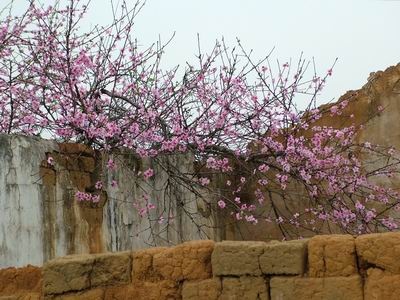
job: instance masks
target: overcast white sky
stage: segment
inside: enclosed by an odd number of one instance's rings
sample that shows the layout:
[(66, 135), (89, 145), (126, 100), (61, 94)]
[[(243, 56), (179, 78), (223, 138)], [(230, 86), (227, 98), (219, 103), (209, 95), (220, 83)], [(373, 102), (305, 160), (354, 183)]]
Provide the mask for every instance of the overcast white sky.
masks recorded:
[[(164, 42), (175, 32), (175, 37), (164, 58), (164, 63), (167, 67), (192, 61), (197, 50), (197, 33), (200, 34), (202, 49), (207, 52), (211, 49), (216, 40), (224, 36), (228, 44), (234, 45), (237, 36), (244, 46), (255, 51), (255, 55), (261, 57), (275, 47), (273, 56), (283, 62), (291, 58), (296, 59), (303, 50), (305, 57), (315, 58), (319, 72), (325, 73), (337, 56), (339, 60), (333, 74), (323, 94), (325, 101), (336, 99), (347, 90), (360, 88), (366, 81), (370, 72), (381, 70), (400, 62), (400, 0), (237, 0), (147, 0), (146, 4), (136, 20), (136, 36), (143, 46), (147, 46), (158, 40), (159, 35)], [(101, 23), (111, 20), (109, 0), (92, 0), (91, 19), (93, 23)], [(27, 0), (16, 0), (16, 6), (23, 5)], [(46, 4), (52, 4), (52, 0), (41, 0)]]

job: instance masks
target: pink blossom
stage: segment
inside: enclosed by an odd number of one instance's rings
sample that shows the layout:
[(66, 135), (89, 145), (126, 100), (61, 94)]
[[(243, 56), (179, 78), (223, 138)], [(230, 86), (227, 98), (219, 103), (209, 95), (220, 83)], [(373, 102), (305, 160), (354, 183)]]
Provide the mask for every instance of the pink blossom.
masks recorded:
[(90, 202), (97, 203), (100, 201), (100, 195), (92, 194), (84, 192), (77, 191), (75, 194), (75, 199), (79, 202), (86, 201)]
[(366, 211), (365, 216), (365, 218), (364, 218), (367, 223), (371, 222), (376, 216), (376, 212), (375, 209), (371, 209), (371, 210)]
[(218, 202), (218, 206), (222, 209), (226, 207), (226, 203), (222, 200), (219, 200)]
[(363, 206), (358, 200), (355, 205), (355, 208), (360, 211), (364, 210), (365, 208), (364, 204)]
[(252, 215), (246, 215), (245, 217), (246, 221), (250, 223), (257, 224), (258, 222), (258, 220)]
[(258, 183), (263, 186), (264, 186), (268, 184), (268, 180), (266, 179), (262, 179), (258, 180)]
[(107, 163), (107, 168), (110, 170), (115, 170), (116, 168), (116, 166), (114, 160), (110, 158)]
[(98, 181), (95, 183), (95, 187), (97, 190), (101, 190), (103, 186), (103, 185), (102, 181)]
[(339, 111), (338, 107), (334, 105), (334, 106), (331, 107), (330, 110), (332, 114), (337, 114)]
[(47, 158), (47, 163), (52, 166), (54, 165), (54, 158), (50, 156)]
[(389, 230), (393, 230), (398, 229), (398, 224), (395, 222), (393, 218), (389, 217), (390, 218), (385, 218), (381, 220), (382, 224), (388, 228)]
[(210, 183), (210, 179), (208, 178), (207, 178), (201, 177), (203, 178), (199, 178), (199, 181), (201, 185), (205, 186), (209, 184)]
[(150, 168), (148, 169), (147, 170), (143, 172), (143, 175), (146, 180), (150, 178), (154, 175), (154, 170)]
[(269, 168), (266, 164), (261, 164), (258, 168), (259, 171), (263, 173), (267, 172)]

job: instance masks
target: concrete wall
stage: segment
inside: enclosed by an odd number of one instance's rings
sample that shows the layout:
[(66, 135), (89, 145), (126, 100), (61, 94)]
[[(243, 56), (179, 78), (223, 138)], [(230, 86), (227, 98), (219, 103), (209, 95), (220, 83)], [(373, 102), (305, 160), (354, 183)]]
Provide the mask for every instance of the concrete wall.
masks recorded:
[[(101, 300), (116, 299), (154, 299), (217, 300), (240, 299), (256, 300), (267, 299), (278, 300), (347, 300), (398, 299), (400, 274), (400, 233), (366, 234), (355, 238), (349, 235), (320, 235), (307, 240), (298, 240), (286, 242), (252, 242), (226, 241), (218, 243), (211, 241), (195, 241), (168, 248), (154, 248), (141, 251), (69, 256), (56, 259), (45, 264), (42, 270), (42, 276), (28, 276), (28, 268), (0, 270), (0, 297), (8, 295), (6, 289), (2, 288), (2, 282), (6, 282), (11, 273), (20, 275), (20, 282), (31, 280), (31, 290), (15, 284), (8, 290), (20, 295), (29, 295), (33, 299), (97, 299)], [(30, 273), (38, 274), (38, 270), (30, 270)]]
[[(13, 266), (22, 266), (29, 263), (40, 265), (44, 260), (44, 251), (46, 237), (44, 235), (44, 226), (54, 226), (54, 224), (50, 224), (49, 220), (45, 220), (43, 200), (43, 189), (39, 169), (41, 162), (45, 157), (45, 152), (51, 151), (57, 147), (55, 143), (32, 138), (25, 138), (0, 135), (0, 210), (1, 214), (0, 223), (0, 267)], [(64, 248), (64, 239), (60, 236), (58, 244), (60, 248)], [(66, 255), (65, 251), (61, 251), (60, 255)]]
[[(32, 137), (0, 135), (0, 267), (21, 266), (28, 264), (41, 265), (49, 259), (70, 254), (130, 250), (144, 248), (156, 245), (173, 245), (186, 240), (214, 238), (214, 230), (207, 226), (213, 224), (213, 215), (205, 219), (198, 213), (193, 221), (184, 213), (183, 208), (196, 213), (200, 204), (194, 194), (182, 186), (171, 184), (164, 189), (169, 178), (163, 168), (169, 164), (183, 171), (190, 171), (193, 166), (192, 159), (189, 155), (178, 155), (161, 158), (157, 161), (151, 160), (138, 160), (128, 153), (120, 153), (113, 158), (118, 166), (117, 171), (109, 171), (105, 165), (109, 158), (77, 144), (61, 144)], [(76, 191), (93, 191), (94, 184), (101, 179), (105, 186), (99, 203), (78, 203), (74, 197)], [(151, 211), (148, 217), (140, 217), (133, 203), (147, 191), (150, 195), (151, 201), (158, 203), (157, 208)], [(146, 182), (137, 173), (150, 167), (154, 168), (157, 176)], [(167, 227), (166, 222), (159, 224), (157, 219), (164, 211), (173, 218)], [(48, 156), (54, 157), (54, 166), (46, 163)], [(117, 189), (111, 186), (112, 179), (119, 183)], [(204, 225), (201, 232), (195, 224)], [(136, 172), (132, 173), (134, 167)]]

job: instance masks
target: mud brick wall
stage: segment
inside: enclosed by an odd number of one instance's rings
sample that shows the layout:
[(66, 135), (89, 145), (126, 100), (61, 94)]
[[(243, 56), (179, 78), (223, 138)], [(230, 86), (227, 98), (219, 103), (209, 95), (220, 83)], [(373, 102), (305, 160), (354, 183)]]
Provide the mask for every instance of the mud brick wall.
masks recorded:
[(299, 240), (284, 242), (260, 242), (226, 241), (216, 243), (208, 240), (187, 242), (174, 247), (152, 248), (138, 251), (95, 254), (73, 255), (55, 259), (45, 264), (42, 270), (32, 267), (0, 270), (0, 299), (97, 299), (101, 300), (122, 299), (171, 299), (194, 300), (268, 299), (275, 300), (287, 299), (300, 300), (383, 299), (388, 300), (400, 298), (400, 232), (363, 235), (355, 238), (349, 235), (320, 235), (307, 240)]

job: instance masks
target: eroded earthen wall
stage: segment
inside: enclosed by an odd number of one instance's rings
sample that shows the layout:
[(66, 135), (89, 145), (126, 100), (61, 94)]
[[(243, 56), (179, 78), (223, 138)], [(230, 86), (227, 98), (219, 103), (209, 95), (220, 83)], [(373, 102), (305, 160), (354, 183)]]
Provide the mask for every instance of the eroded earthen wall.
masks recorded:
[[(321, 111), (326, 111), (315, 125), (322, 126), (330, 126), (334, 128), (340, 128), (352, 126), (363, 126), (356, 136), (356, 143), (368, 142), (385, 147), (395, 147), (398, 151), (400, 147), (400, 63), (383, 71), (371, 73), (366, 84), (361, 89), (347, 92), (335, 103), (325, 105), (321, 107)], [(308, 237), (315, 235), (315, 231), (298, 229), (293, 230), (292, 224), (276, 224), (276, 222), (266, 222), (262, 220), (255, 225), (244, 222), (233, 222), (228, 216), (225, 227), (225, 238), (235, 240), (261, 240), (282, 239), (284, 230), (287, 239), (295, 238), (299, 236)], [(270, 195), (266, 194), (266, 200), (263, 206), (259, 207), (255, 213), (263, 214), (272, 210), (271, 201), (279, 212), (290, 219), (296, 212), (305, 213), (305, 208), (309, 208), (309, 198), (302, 185), (297, 183), (290, 183), (284, 193), (278, 192)], [(373, 178), (374, 182), (396, 189), (400, 189), (400, 177), (397, 173), (394, 177), (382, 176)], [(376, 159), (376, 157), (362, 157), (363, 167), (367, 169), (377, 169), (385, 163), (385, 159)], [(341, 114), (332, 116), (329, 107), (347, 100), (348, 104)], [(332, 224), (319, 228), (321, 233), (340, 233), (341, 229)], [(253, 191), (249, 190), (248, 195), (244, 194), (242, 198), (253, 202)], [(399, 212), (392, 210), (388, 213), (395, 218), (399, 218)]]

